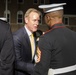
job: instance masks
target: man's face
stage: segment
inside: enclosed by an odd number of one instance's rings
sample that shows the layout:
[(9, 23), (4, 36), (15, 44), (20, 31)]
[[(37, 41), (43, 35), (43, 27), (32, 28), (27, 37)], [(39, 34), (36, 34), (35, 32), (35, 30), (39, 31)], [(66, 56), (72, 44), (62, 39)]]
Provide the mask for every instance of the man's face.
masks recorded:
[(40, 18), (39, 14), (35, 12), (31, 12), (27, 18), (26, 19), (26, 25), (28, 29), (32, 32), (33, 32), (37, 31), (39, 23)]

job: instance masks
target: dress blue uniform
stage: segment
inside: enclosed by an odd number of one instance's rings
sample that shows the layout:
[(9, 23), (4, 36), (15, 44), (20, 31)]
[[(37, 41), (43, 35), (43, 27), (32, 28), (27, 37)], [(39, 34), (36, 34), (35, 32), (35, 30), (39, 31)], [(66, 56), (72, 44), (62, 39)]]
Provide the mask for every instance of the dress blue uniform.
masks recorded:
[(52, 74), (57, 75), (76, 75), (76, 32), (73, 31), (65, 27), (64, 24), (57, 24), (53, 26), (52, 29), (47, 32), (42, 36), (40, 38), (38, 45), (41, 52), (41, 59), (40, 61), (35, 68), (35, 69), (37, 73), (33, 75), (47, 75), (47, 73), (49, 69), (50, 68), (54, 69), (51, 71), (55, 72)]
[(45, 15), (45, 22), (52, 27), (51, 28), (51, 29), (45, 33), (45, 34), (41, 36), (39, 41), (38, 43), (37, 54), (38, 52), (37, 58), (38, 56), (37, 60), (37, 63), (35, 67), (35, 71), (33, 75), (76, 75), (76, 32), (73, 31), (68, 28), (62, 23), (63, 9), (62, 5), (64, 5), (67, 3), (61, 3), (57, 4), (53, 4), (45, 5), (40, 5), (39, 8), (43, 8), (44, 12), (48, 14)]

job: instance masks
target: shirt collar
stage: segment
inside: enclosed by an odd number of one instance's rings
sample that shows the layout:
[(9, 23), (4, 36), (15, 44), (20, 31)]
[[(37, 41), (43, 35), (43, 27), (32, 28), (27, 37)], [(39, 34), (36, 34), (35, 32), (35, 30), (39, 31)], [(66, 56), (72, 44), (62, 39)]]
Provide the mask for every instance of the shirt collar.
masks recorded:
[(31, 30), (30, 32), (26, 26), (24, 26), (27, 32), (27, 33), (29, 37), (32, 33)]

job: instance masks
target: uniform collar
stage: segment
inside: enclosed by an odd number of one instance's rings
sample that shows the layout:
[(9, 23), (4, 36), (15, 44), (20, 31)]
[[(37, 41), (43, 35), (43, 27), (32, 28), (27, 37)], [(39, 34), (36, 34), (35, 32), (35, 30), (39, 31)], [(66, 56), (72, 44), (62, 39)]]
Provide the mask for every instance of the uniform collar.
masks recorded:
[(64, 26), (64, 24), (62, 23), (56, 23), (58, 24), (53, 24), (55, 25), (51, 26), (51, 29), (58, 26)]

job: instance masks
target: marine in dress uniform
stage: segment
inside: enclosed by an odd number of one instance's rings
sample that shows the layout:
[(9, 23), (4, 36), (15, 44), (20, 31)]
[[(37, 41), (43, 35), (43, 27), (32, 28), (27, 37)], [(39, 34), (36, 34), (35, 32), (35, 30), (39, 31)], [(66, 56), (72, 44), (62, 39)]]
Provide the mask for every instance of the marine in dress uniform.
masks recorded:
[[(62, 13), (63, 11), (63, 5), (67, 4), (65, 3), (61, 3), (57, 4), (43, 5), (41, 5), (38, 7), (44, 9), (45, 14), (46, 13), (45, 17), (46, 16), (45, 20), (48, 22), (46, 22), (51, 28), (51, 29), (45, 33), (45, 34), (41, 36), (39, 41), (38, 44), (38, 50), (37, 48), (38, 55), (38, 59), (37, 59), (38, 61), (35, 67), (35, 71), (33, 75), (76, 75), (76, 32), (73, 31), (67, 28), (62, 22), (62, 21), (61, 17), (59, 17), (57, 16), (64, 14)], [(54, 16), (51, 18), (49, 17)], [(55, 18), (55, 19), (52, 18), (56, 17)]]

